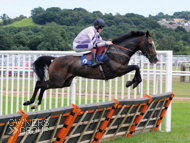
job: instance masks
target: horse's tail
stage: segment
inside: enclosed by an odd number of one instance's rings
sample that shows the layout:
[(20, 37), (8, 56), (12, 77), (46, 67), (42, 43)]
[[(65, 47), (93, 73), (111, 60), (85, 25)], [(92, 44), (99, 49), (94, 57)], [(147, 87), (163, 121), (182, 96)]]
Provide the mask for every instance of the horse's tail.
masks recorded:
[(55, 58), (56, 57), (48, 56), (42, 56), (38, 58), (33, 64), (33, 70), (36, 74), (40, 81), (45, 81), (45, 77), (46, 79), (45, 75), (45, 71), (49, 66), (51, 63)]

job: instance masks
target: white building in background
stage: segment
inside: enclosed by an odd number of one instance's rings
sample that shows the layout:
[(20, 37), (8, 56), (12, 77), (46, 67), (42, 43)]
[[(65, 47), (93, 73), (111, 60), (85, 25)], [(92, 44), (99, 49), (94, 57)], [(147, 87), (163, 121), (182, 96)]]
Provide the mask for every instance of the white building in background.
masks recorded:
[(171, 21), (167, 21), (166, 19), (162, 19), (161, 21), (157, 21), (160, 25), (165, 26), (168, 28), (170, 28), (174, 29), (178, 27), (178, 26), (182, 26), (184, 28), (188, 31), (190, 31), (190, 21), (186, 21), (183, 19), (175, 19)]
[(184, 23), (184, 26), (189, 26), (189, 24), (188, 23)]

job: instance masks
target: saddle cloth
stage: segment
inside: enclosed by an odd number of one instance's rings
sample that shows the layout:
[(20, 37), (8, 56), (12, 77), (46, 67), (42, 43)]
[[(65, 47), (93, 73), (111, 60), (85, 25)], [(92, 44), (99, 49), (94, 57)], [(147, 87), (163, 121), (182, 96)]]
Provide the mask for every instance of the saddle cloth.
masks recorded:
[[(92, 60), (91, 53), (92, 52), (85, 54), (82, 56), (81, 57), (81, 61), (82, 65), (86, 65), (91, 66), (92, 65), (92, 61), (90, 60)], [(106, 61), (107, 59), (108, 61), (108, 57), (106, 53), (104, 56), (103, 58), (104, 48), (105, 47), (99, 47), (97, 53), (97, 59), (102, 62)], [(106, 51), (106, 46), (105, 49)]]

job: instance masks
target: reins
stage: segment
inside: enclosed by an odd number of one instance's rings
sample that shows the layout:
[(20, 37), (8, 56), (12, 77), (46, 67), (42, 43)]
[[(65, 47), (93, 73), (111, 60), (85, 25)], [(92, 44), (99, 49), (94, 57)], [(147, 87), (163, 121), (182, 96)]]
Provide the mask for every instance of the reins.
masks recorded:
[(128, 51), (129, 49), (123, 47), (118, 45), (112, 44), (112, 45), (117, 47)]
[[(118, 45), (112, 44), (112, 45), (125, 50), (129, 51), (129, 49)], [(108, 39), (108, 41), (113, 41), (113, 39)]]

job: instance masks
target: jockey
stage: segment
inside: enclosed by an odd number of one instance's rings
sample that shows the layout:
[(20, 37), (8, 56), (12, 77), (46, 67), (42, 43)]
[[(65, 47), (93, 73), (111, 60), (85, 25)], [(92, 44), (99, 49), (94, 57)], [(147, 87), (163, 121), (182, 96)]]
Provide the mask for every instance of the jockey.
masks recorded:
[(94, 67), (100, 64), (102, 64), (102, 62), (98, 61), (96, 61), (96, 53), (98, 48), (103, 46), (110, 45), (113, 43), (110, 41), (103, 41), (100, 35), (99, 35), (102, 31), (105, 24), (104, 20), (100, 19), (96, 19), (94, 22), (94, 26), (91, 26), (86, 28), (80, 32), (74, 40), (73, 43), (73, 50), (77, 52), (81, 52), (91, 50), (92, 60), (92, 67)]

